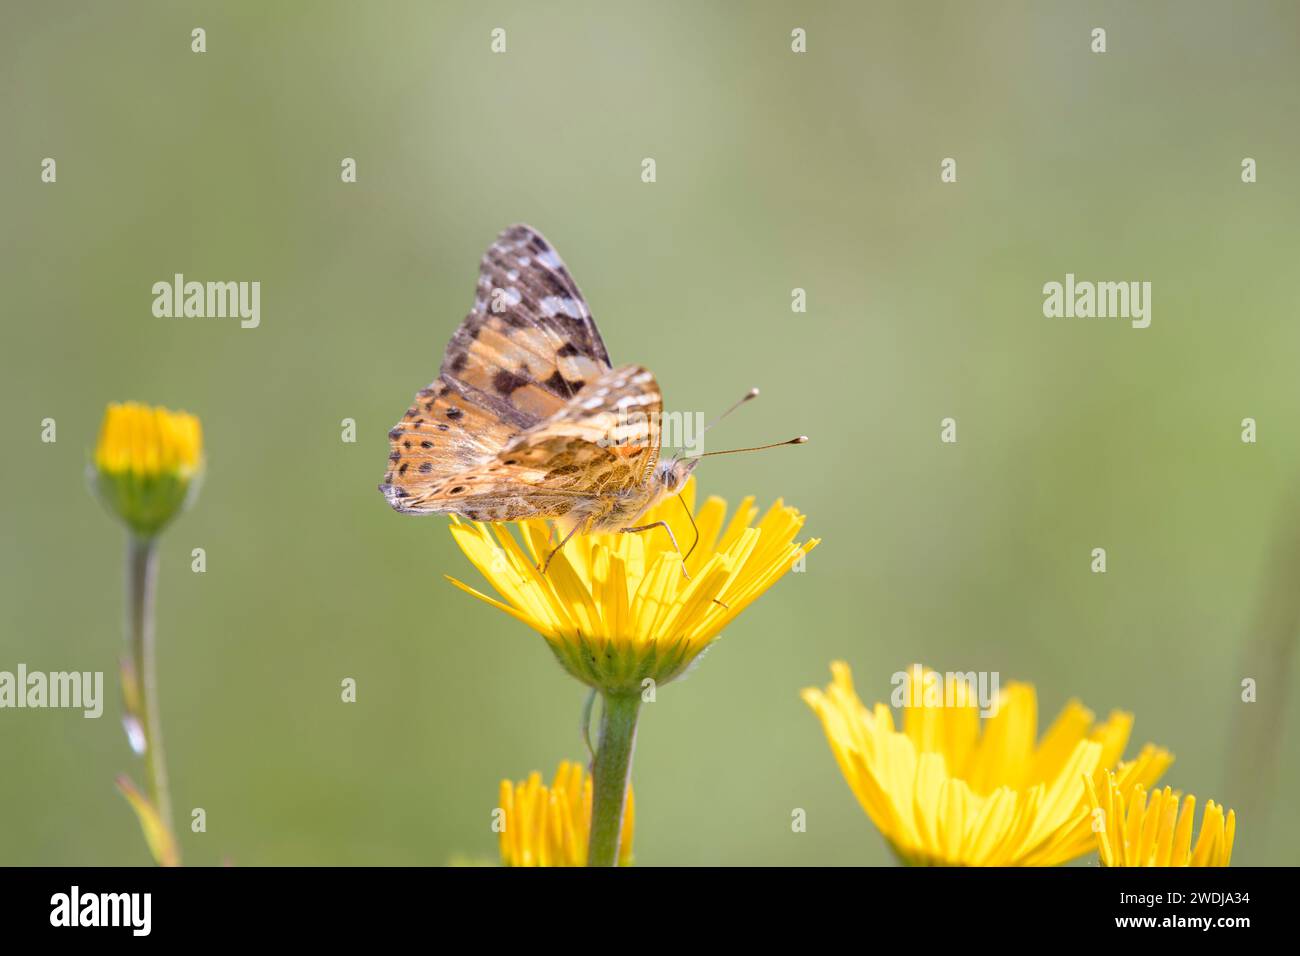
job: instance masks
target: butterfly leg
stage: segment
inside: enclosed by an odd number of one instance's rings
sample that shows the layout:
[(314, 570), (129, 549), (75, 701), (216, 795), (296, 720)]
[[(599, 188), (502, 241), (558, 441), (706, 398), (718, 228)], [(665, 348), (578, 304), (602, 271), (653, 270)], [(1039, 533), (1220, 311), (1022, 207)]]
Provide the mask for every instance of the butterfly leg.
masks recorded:
[[(671, 529), (666, 522), (662, 520), (648, 525), (621, 529), (621, 533), (636, 533), (650, 530), (657, 527), (663, 527), (669, 536), (674, 548), (682, 562), (682, 573), (687, 580), (692, 579), (687, 569), (685, 559), (682, 555)], [(723, 602), (714, 597), (713, 602), (726, 609), (730, 608)]]
[(686, 564), (671, 528), (665, 521), (662, 520), (648, 525), (621, 529), (621, 533), (637, 533), (651, 530), (657, 527), (662, 527), (667, 533), (674, 548), (682, 562), (682, 573), (688, 581), (691, 577), (687, 569)]
[(538, 565), (538, 569), (541, 574), (545, 575), (551, 561), (554, 557), (564, 546), (567, 542), (578, 530), (582, 523), (576, 521), (574, 525), (564, 537), (547, 556), (544, 562)]

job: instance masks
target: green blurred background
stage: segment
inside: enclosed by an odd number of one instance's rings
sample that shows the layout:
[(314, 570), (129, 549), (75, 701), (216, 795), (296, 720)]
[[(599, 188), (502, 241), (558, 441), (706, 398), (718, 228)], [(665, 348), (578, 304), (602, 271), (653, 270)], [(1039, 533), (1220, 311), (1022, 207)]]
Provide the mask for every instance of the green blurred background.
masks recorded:
[[(159, 602), (163, 718), (178, 816), (203, 806), (209, 831), (182, 836), (188, 864), (423, 864), (496, 857), (490, 822), (499, 782), (583, 754), (576, 730), (583, 692), (529, 630), (451, 588), (444, 572), (479, 583), (439, 519), (397, 516), (378, 495), (390, 427), (436, 371), (443, 346), (471, 303), (479, 255), (502, 227), (523, 220), (548, 234), (583, 288), (615, 360), (651, 366), (672, 409), (713, 413), (754, 384), (764, 396), (716, 433), (714, 447), (811, 434), (812, 445), (707, 463), (702, 492), (796, 503), (825, 544), (733, 626), (688, 679), (665, 688), (643, 717), (634, 774), (641, 864), (876, 864), (891, 857), (842, 780), (800, 688), (827, 682), (830, 659), (849, 660), (865, 700), (886, 699), (891, 675), (913, 661), (1036, 682), (1043, 725), (1069, 697), (1136, 712), (1135, 744), (1157, 740), (1178, 755), (1166, 782), (1239, 810), (1238, 864), (1297, 862), (1297, 708), (1289, 701), (1300, 584), (1297, 255), (1300, 196), (1300, 12), (1292, 3), (292, 4), (284, 3), (5, 4), (0, 39), (0, 284), (3, 288), (0, 668), (104, 670), (108, 706), (98, 722), (68, 711), (0, 711), (0, 864), (147, 863), (144, 842), (112, 776), (137, 768), (120, 729), (114, 667), (122, 640), (122, 532), (88, 493), (84, 471), (106, 401), (132, 398), (190, 410), (203, 418), (210, 470), (198, 505), (164, 536)], [(262, 327), (243, 331), (234, 320), (154, 319), (150, 286), (179, 272), (192, 279), (261, 281)], [(1070, 272), (1083, 279), (1152, 281), (1153, 324), (1043, 318), (1041, 286)], [(958, 445), (939, 443), (942, 417), (958, 419)], [(1090, 550), (1108, 548), (1109, 573), (1089, 573)], [(1259, 680), (1259, 703), (1240, 703), (1241, 678)], [(1108, 54), (1089, 52), (1092, 27), (1108, 29)], [(939, 161), (957, 158), (958, 183), (939, 183)], [(358, 160), (359, 183), (340, 183), (341, 158)], [(1258, 419), (1259, 444), (1239, 441), (1244, 416)], [(489, 32), (507, 28), (508, 53), (489, 53)], [(1239, 181), (1244, 156), (1259, 161), (1258, 184)], [(58, 184), (39, 182), (45, 156), (58, 160)], [(808, 53), (790, 52), (791, 28), (807, 29)], [(808, 313), (791, 314), (792, 288), (807, 289)], [(341, 704), (338, 685), (357, 679), (358, 703)], [(57, 444), (39, 441), (44, 417), (58, 420)], [(642, 158), (657, 159), (658, 182), (640, 182)], [(206, 548), (208, 572), (190, 573), (193, 547)], [(189, 51), (194, 26), (207, 29), (207, 53)], [(792, 809), (807, 810), (807, 833), (791, 833)], [(355, 445), (339, 440), (346, 417), (359, 423)]]

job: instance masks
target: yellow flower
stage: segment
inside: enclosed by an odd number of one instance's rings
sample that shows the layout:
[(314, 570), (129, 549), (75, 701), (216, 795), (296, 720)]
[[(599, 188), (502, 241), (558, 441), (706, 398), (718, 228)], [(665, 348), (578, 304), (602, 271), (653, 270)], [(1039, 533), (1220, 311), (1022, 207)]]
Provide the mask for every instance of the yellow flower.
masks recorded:
[(680, 675), (736, 616), (770, 587), (819, 542), (815, 538), (803, 545), (793, 540), (803, 526), (804, 516), (778, 500), (754, 526), (758, 510), (747, 497), (727, 523), (725, 501), (711, 496), (695, 514), (693, 479), (682, 492), (699, 532), (698, 544), (690, 551), (695, 534), (683, 503), (669, 497), (638, 521), (641, 525), (667, 521), (679, 545), (690, 553), (685, 576), (681, 558), (662, 527), (643, 532), (575, 535), (553, 559), (544, 575), (536, 567), (554, 547), (546, 521), (520, 522), (527, 555), (505, 527), (455, 521), (450, 530), (462, 550), (504, 599), (492, 598), (451, 577), (453, 584), (522, 621), (542, 634), (563, 666), (579, 680), (608, 694), (638, 694), (647, 677), (661, 685)]
[(196, 417), (185, 413), (129, 402), (108, 405), (94, 456), (93, 481), (106, 505), (138, 534), (149, 537), (155, 534), (185, 507), (196, 489), (203, 466), (201, 425)]
[(1112, 774), (1098, 781), (1087, 780), (1088, 795), (1093, 814), (1100, 858), (1103, 865), (1111, 867), (1227, 867), (1230, 862), (1235, 833), (1235, 813), (1229, 809), (1225, 818), (1223, 807), (1209, 800), (1203, 813), (1200, 836), (1193, 851), (1191, 844), (1196, 800), (1191, 794), (1182, 799), (1181, 812), (1178, 806), (1181, 794), (1168, 787), (1154, 790), (1149, 797), (1144, 787), (1138, 785), (1126, 796), (1123, 788)]
[[(500, 848), (502, 863), (507, 866), (586, 867), (594, 785), (578, 763), (565, 761), (560, 764), (550, 789), (544, 784), (540, 773), (536, 772), (517, 784), (505, 779), (500, 784), (500, 809), (505, 812), (500, 834)], [(629, 788), (622, 826), (618, 866), (631, 866), (634, 823), (634, 798)]]
[[(856, 695), (847, 663), (832, 663), (833, 681), (825, 690), (806, 689), (802, 697), (818, 715), (843, 774), (865, 811), (903, 861), (912, 865), (1043, 866), (1061, 864), (1088, 852), (1093, 846), (1083, 776), (1104, 773), (1120, 759), (1131, 729), (1132, 716), (1118, 711), (1095, 727), (1093, 713), (1072, 700), (1037, 744), (1037, 701), (1033, 686), (1014, 682), (1001, 690), (996, 709), (981, 732), (979, 710), (972, 693), (961, 698), (962, 680), (914, 668), (902, 685), (906, 707), (903, 732), (896, 731), (891, 710), (879, 702), (869, 711)], [(1151, 785), (1173, 760), (1167, 751), (1148, 745), (1134, 762), (1120, 766), (1119, 783), (1126, 793), (1137, 785)], [(938, 696), (919, 693), (918, 683)]]
[(108, 405), (95, 455), (96, 466), (105, 473), (130, 472), (141, 477), (158, 476), (165, 473), (175, 473), (190, 478), (200, 467), (202, 448), (201, 426), (197, 417), (183, 412), (173, 412), (161, 407), (151, 407), (135, 402)]

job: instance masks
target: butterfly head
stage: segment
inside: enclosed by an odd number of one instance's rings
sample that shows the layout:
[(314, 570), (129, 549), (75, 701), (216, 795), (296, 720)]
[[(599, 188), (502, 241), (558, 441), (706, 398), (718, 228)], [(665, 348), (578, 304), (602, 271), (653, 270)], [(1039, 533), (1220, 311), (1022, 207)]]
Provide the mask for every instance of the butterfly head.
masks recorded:
[(656, 467), (654, 474), (654, 483), (661, 488), (664, 495), (671, 495), (679, 493), (685, 485), (694, 469), (699, 462), (699, 458), (674, 458), (668, 461), (659, 463)]

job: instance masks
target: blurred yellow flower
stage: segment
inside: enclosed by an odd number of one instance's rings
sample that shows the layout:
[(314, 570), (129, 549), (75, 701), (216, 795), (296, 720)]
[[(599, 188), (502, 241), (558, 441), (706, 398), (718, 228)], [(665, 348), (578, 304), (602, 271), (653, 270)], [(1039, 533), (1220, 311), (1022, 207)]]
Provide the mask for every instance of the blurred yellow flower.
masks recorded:
[[(1064, 863), (1090, 851), (1094, 844), (1085, 797), (1084, 775), (1103, 774), (1119, 761), (1130, 734), (1132, 715), (1114, 711), (1104, 723), (1094, 725), (1094, 715), (1075, 700), (1070, 702), (1037, 743), (1037, 701), (1033, 686), (1014, 682), (1003, 689), (984, 729), (973, 695), (947, 697), (955, 688), (940, 675), (916, 668), (906, 677), (904, 700), (912, 700), (911, 682), (919, 677), (938, 688), (937, 704), (927, 695), (904, 710), (904, 731), (896, 731), (890, 707), (878, 703), (869, 711), (857, 697), (847, 663), (832, 663), (833, 681), (825, 690), (806, 689), (802, 697), (820, 718), (838, 764), (860, 804), (903, 861), (911, 865), (1048, 866)], [(1148, 745), (1134, 762), (1121, 766), (1118, 781), (1124, 792), (1153, 783), (1173, 760), (1167, 751)], [(942, 706), (945, 699), (956, 700), (958, 706)]]
[[(549, 788), (544, 784), (540, 773), (535, 772), (518, 784), (503, 779), (500, 786), (500, 807), (504, 816), (500, 833), (501, 862), (506, 866), (584, 867), (587, 863), (593, 796), (593, 783), (579, 764), (566, 761), (561, 763)], [(631, 866), (634, 823), (634, 799), (629, 787), (621, 832), (618, 866)]]
[(138, 534), (146, 537), (155, 534), (186, 506), (195, 490), (203, 465), (201, 425), (196, 416), (133, 402), (108, 405), (94, 456), (93, 480), (102, 500)]
[(93, 458), (90, 482), (107, 507), (127, 525), (127, 650), (121, 666), (125, 727), (132, 749), (143, 759), (147, 792), (140, 790), (125, 774), (118, 777), (117, 785), (137, 815), (151, 852), (159, 866), (180, 865), (179, 847), (175, 840), (157, 697), (155, 603), (158, 560), (157, 537), (162, 528), (194, 500), (204, 463), (201, 425), (196, 416), (132, 402), (108, 405)]
[(682, 559), (661, 527), (646, 532), (575, 535), (553, 559), (544, 575), (536, 566), (552, 549), (549, 525), (543, 520), (520, 522), (527, 555), (505, 527), (455, 521), (450, 529), (460, 548), (504, 599), (499, 601), (449, 576), (454, 585), (515, 617), (542, 634), (565, 669), (585, 683), (609, 694), (639, 694), (647, 677), (661, 685), (680, 675), (730, 622), (817, 545), (817, 538), (801, 544), (793, 540), (806, 520), (802, 514), (778, 500), (758, 522), (752, 498), (745, 498), (728, 522), (725, 501), (711, 496), (696, 514), (694, 479), (682, 491), (699, 533), (698, 545), (690, 551), (695, 536), (691, 518), (676, 499), (665, 499), (638, 521), (641, 525), (666, 521), (680, 545), (689, 551), (684, 575)]
[(183, 412), (173, 412), (161, 407), (150, 407), (137, 402), (111, 403), (105, 414), (95, 455), (96, 466), (101, 471), (114, 474), (128, 471), (143, 478), (172, 472), (189, 478), (200, 466), (202, 450), (201, 426), (197, 417)]
[(1194, 850), (1192, 844), (1196, 799), (1191, 794), (1183, 798), (1181, 812), (1179, 806), (1181, 794), (1168, 787), (1154, 790), (1149, 796), (1143, 786), (1137, 786), (1127, 793), (1114, 775), (1106, 775), (1101, 780), (1086, 780), (1101, 863), (1109, 867), (1225, 867), (1230, 864), (1235, 832), (1235, 813), (1229, 809), (1225, 818), (1223, 807), (1209, 800), (1203, 812), (1200, 835)]

